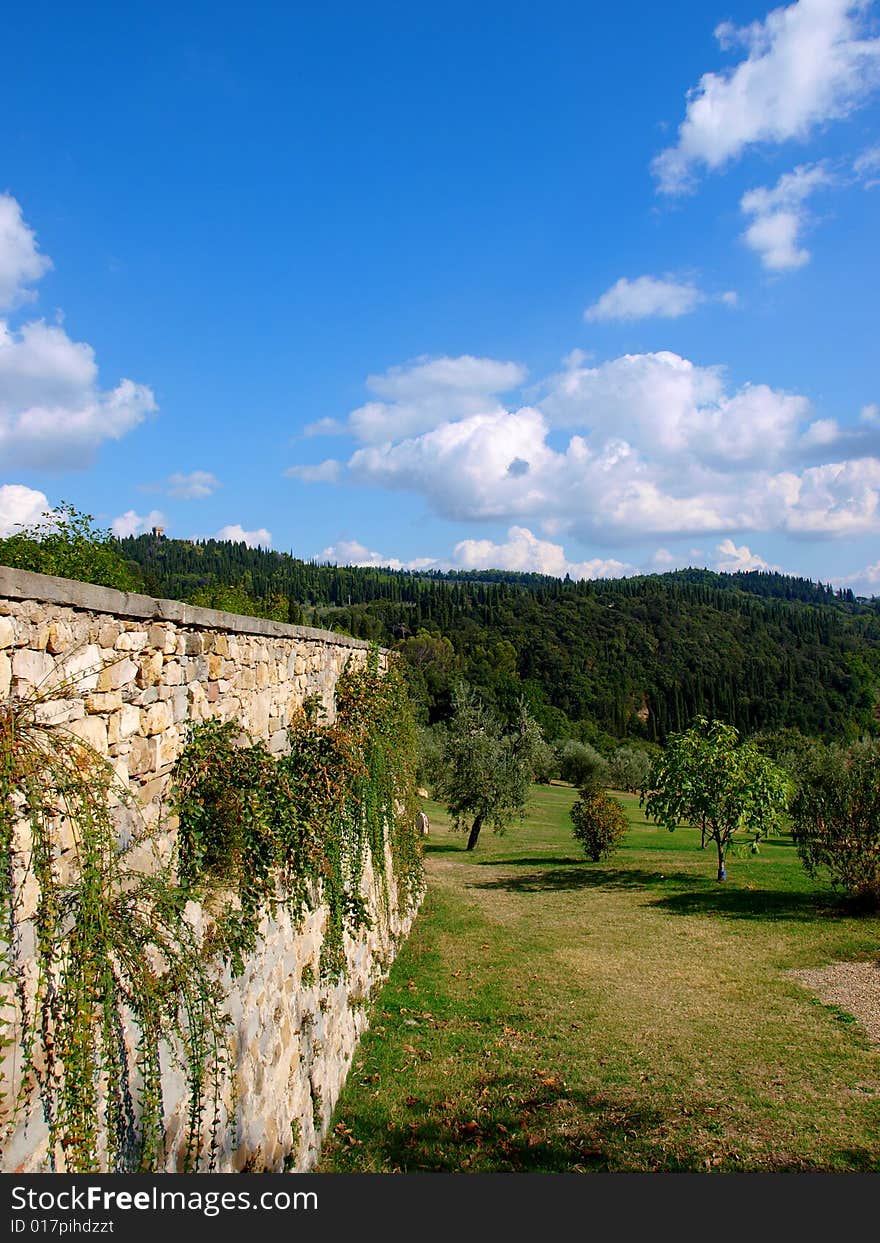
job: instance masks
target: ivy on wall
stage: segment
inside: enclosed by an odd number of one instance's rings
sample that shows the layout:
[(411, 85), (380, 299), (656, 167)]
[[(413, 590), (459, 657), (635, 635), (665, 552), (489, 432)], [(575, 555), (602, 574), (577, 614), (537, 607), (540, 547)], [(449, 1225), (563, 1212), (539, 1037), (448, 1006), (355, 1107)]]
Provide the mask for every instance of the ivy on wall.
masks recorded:
[[(103, 758), (67, 730), (44, 723), (43, 703), (76, 693), (72, 683), (0, 703), (0, 990), (0, 1052), (13, 1072), (0, 1088), (0, 1124), (4, 1141), (36, 1096), (49, 1130), (49, 1166), (73, 1172), (159, 1169), (164, 1161), (163, 1051), (181, 1065), (188, 1089), (184, 1169), (215, 1168), (222, 1119), (224, 1084), (230, 1073), (229, 1023), (215, 966), (219, 955), (238, 973), (256, 943), (260, 920), (284, 904), (296, 918), (323, 902), (329, 910), (320, 963), (323, 978), (338, 978), (345, 966), (344, 936), (369, 924), (360, 881), (370, 859), (388, 912), (393, 883), (400, 908), (410, 909), (422, 891), (421, 847), (414, 804), (416, 736), (405, 685), (396, 669), (382, 673), (375, 650), (364, 668), (348, 668), (338, 682), (336, 721), (321, 725), (311, 704), (290, 727), (290, 752), (276, 759), (230, 724), (210, 722), (194, 727), (174, 772), (174, 801), (179, 820), (176, 859), (163, 863), (155, 842), (144, 830), (121, 842), (115, 808), (132, 800)], [(189, 900), (199, 899), (210, 914), (208, 935), (201, 939), (185, 916)]]
[[(48, 1129), (49, 1168), (81, 1173), (105, 1166), (112, 1171), (155, 1168), (162, 1157), (164, 1121), (160, 1051), (164, 1046), (183, 1067), (188, 1087), (188, 1128), (184, 1164), (187, 1169), (215, 1162), (221, 1088), (228, 1069), (228, 1042), (222, 992), (210, 973), (194, 930), (184, 917), (185, 896), (156, 852), (147, 850), (148, 867), (133, 866), (134, 849), (150, 846), (143, 836), (121, 846), (111, 808), (130, 797), (100, 754), (65, 730), (41, 723), (40, 705), (74, 691), (70, 684), (0, 704), (0, 966), (10, 1000), (0, 1032), (12, 1065), (11, 1088), (1, 1102), (4, 1140), (36, 1094)], [(125, 1032), (136, 1031), (134, 1044)]]
[(385, 914), (390, 900), (386, 845), (390, 848), (397, 901), (404, 910), (414, 903), (422, 886), (421, 849), (416, 829), (415, 787), (416, 735), (405, 684), (397, 669), (381, 672), (376, 649), (363, 669), (349, 666), (337, 682), (336, 719), (332, 725), (318, 722), (315, 704), (307, 705), (288, 729), (290, 751), (275, 759), (262, 744), (245, 738), (236, 723), (209, 721), (193, 726), (174, 771), (181, 883), (214, 910), (216, 947), (237, 971), (256, 942), (260, 921), (283, 904), (297, 918), (322, 903), (328, 910), (320, 961), (321, 977), (337, 978), (344, 969), (344, 935), (368, 926), (369, 917), (360, 888), (368, 857), (381, 884)]

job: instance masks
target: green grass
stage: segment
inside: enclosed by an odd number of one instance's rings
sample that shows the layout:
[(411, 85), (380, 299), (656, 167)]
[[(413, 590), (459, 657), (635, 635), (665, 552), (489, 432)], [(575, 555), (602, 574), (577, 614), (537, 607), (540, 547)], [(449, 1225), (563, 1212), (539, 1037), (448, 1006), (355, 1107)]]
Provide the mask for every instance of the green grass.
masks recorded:
[(571, 835), (568, 814), (574, 790), (536, 786), (527, 820), (503, 837), (485, 833), (470, 855), (436, 804), (427, 806), (433, 827), (427, 843), (429, 894), (378, 998), (323, 1150), (321, 1171), (880, 1170), (880, 1051), (846, 1012), (822, 1005), (787, 974), (789, 969), (878, 956), (880, 920), (847, 914), (831, 892), (806, 878), (789, 838), (766, 842), (758, 854), (729, 858), (727, 883), (715, 883), (715, 849), (700, 850), (698, 832), (678, 829), (673, 835), (644, 821), (635, 798), (622, 796), (632, 828), (615, 858), (598, 864), (585, 862)]

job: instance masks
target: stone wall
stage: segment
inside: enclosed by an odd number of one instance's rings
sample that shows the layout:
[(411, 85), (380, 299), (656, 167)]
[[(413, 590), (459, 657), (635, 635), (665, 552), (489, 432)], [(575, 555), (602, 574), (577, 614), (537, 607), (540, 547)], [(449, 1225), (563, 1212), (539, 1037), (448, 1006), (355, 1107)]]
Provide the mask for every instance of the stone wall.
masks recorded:
[[(335, 683), (348, 662), (364, 663), (368, 644), (333, 633), (240, 616), (0, 567), (0, 700), (69, 682), (64, 697), (48, 698), (38, 709), (42, 720), (83, 738), (105, 757), (133, 792), (145, 822), (163, 827), (161, 840), (170, 853), (175, 825), (166, 812), (171, 769), (182, 748), (186, 723), (212, 718), (234, 721), (277, 754), (285, 749), (287, 725), (306, 700), (320, 699), (327, 719), (333, 719)], [(234, 1030), (233, 1044), (238, 1104), (235, 1118), (229, 1116), (221, 1142), (221, 1170), (308, 1170), (313, 1163), (366, 1019), (365, 1002), (393, 959), (396, 946), (408, 931), (414, 913), (394, 908), (383, 918), (379, 885), (367, 866), (363, 885), (374, 919), (372, 928), (346, 941), (347, 970), (336, 985), (319, 984), (317, 969), (326, 911), (320, 907), (294, 928), (285, 912), (264, 921), (260, 943), (240, 978), (224, 978)], [(46, 1131), (36, 1110), (6, 1148), (3, 1169), (44, 1169)], [(185, 1124), (185, 1090), (182, 1078), (169, 1068), (165, 1084), (169, 1171), (179, 1167)], [(191, 921), (200, 928), (205, 914), (191, 903)]]

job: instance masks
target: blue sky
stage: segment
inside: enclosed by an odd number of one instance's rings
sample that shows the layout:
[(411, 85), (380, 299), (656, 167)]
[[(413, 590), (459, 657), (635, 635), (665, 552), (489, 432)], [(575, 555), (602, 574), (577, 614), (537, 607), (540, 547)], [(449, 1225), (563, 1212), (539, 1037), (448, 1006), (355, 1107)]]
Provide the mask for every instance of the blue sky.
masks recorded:
[(160, 523), (175, 537), (226, 535), (340, 562), (532, 569), (590, 577), (691, 564), (730, 568), (768, 565), (880, 594), (880, 379), (876, 362), (880, 265), (880, 3), (806, 0), (770, 10), (765, 3), (506, 3), (502, 4), (162, 5), (23, 5), (7, 19), (0, 60), (6, 98), (0, 164), (0, 532), (66, 499), (122, 534)]

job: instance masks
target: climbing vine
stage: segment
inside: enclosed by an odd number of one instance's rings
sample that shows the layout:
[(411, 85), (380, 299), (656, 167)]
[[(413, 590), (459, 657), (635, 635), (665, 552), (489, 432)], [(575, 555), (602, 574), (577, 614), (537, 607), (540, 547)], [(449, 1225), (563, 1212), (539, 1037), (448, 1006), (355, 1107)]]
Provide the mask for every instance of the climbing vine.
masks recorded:
[(397, 900), (404, 909), (412, 904), (421, 888), (421, 854), (414, 803), (416, 736), (405, 685), (397, 669), (382, 673), (375, 649), (364, 668), (346, 668), (337, 685), (335, 723), (319, 723), (315, 704), (308, 704), (288, 728), (289, 752), (275, 759), (262, 744), (245, 738), (236, 724), (210, 721), (193, 726), (174, 772), (181, 881), (214, 907), (216, 944), (234, 969), (241, 969), (244, 955), (254, 946), (261, 918), (284, 904), (296, 918), (323, 903), (328, 911), (320, 962), (321, 977), (337, 979), (344, 967), (344, 934), (367, 926), (370, 918), (360, 889), (367, 858), (380, 880), (385, 915), (390, 901), (386, 848), (390, 849)]
[[(4, 1139), (36, 1095), (48, 1129), (49, 1168), (81, 1173), (104, 1167), (116, 1171), (157, 1168), (163, 1157), (162, 1050), (181, 1064), (188, 1086), (188, 1125), (184, 1168), (215, 1165), (221, 1090), (228, 1067), (227, 1027), (220, 988), (211, 978), (194, 930), (184, 917), (185, 896), (142, 831), (122, 844), (112, 810), (131, 800), (104, 759), (67, 729), (42, 723), (41, 705), (73, 692), (70, 684), (0, 703), (0, 916), (2, 920), (1, 972), (8, 987), (0, 1030), (11, 1089), (2, 1102)], [(135, 866), (136, 852), (148, 862)]]
[[(360, 884), (368, 859), (381, 883), (383, 917), (388, 915), (392, 875), (399, 906), (409, 908), (422, 890), (421, 853), (414, 804), (416, 737), (404, 682), (396, 669), (382, 673), (375, 649), (363, 669), (348, 668), (338, 682), (336, 722), (321, 725), (311, 701), (289, 728), (290, 751), (277, 759), (229, 723), (207, 722), (193, 728), (173, 774), (179, 826), (175, 867), (162, 861), (155, 836), (142, 825), (129, 793), (104, 758), (62, 726), (47, 724), (46, 704), (76, 693), (72, 682), (0, 703), (0, 1051), (9, 1091), (0, 1091), (0, 1121), (4, 1140), (36, 1097), (47, 1125), (49, 1168), (76, 1172), (156, 1169), (166, 1157), (162, 1073), (166, 1058), (177, 1060), (189, 1087), (184, 1169), (216, 1167), (225, 1081), (230, 1074), (229, 1023), (213, 964), (218, 954), (238, 973), (256, 941), (260, 920), (283, 904), (296, 918), (324, 903), (328, 913), (319, 968), (323, 978), (338, 978), (344, 968), (344, 935), (370, 923)], [(199, 898), (209, 913), (208, 934), (200, 936), (186, 917), (187, 902)]]

